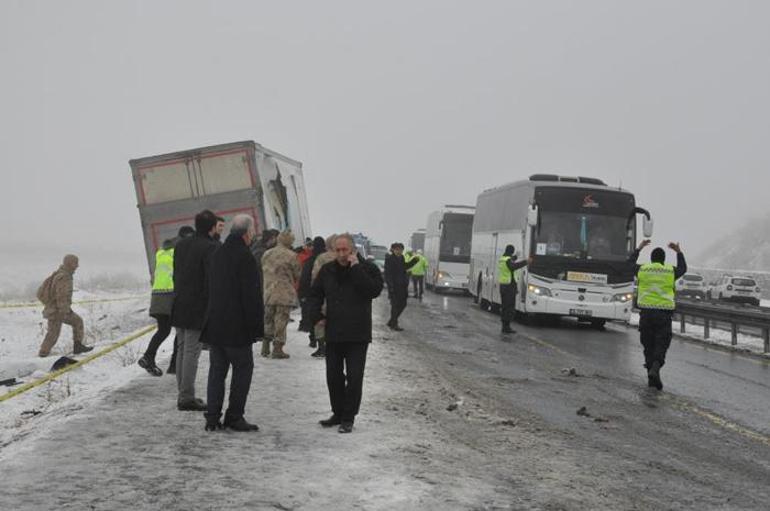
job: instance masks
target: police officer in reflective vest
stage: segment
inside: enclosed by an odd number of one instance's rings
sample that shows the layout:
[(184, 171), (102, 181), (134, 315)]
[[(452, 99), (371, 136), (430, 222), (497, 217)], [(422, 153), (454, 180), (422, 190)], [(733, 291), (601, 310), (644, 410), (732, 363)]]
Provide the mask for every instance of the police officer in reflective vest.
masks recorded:
[(508, 334), (515, 333), (510, 324), (514, 317), (517, 288), (515, 275), (518, 270), (524, 267), (529, 263), (525, 260), (520, 262), (516, 262), (515, 247), (512, 245), (507, 245), (503, 254), (498, 262), (498, 278), (501, 300), (501, 311), (502, 333)]
[[(651, 255), (651, 262), (637, 267), (637, 305), (640, 310), (640, 339), (644, 349), (645, 367), (648, 372), (648, 386), (662, 390), (663, 386), (659, 371), (665, 363), (666, 354), (672, 340), (672, 318), (675, 307), (675, 282), (686, 273), (687, 267), (684, 256), (678, 243), (671, 242), (668, 246), (677, 253), (677, 267), (665, 264), (665, 251), (661, 248), (655, 248)], [(641, 250), (649, 244), (650, 240), (644, 240), (632, 256), (632, 260), (635, 264)]]

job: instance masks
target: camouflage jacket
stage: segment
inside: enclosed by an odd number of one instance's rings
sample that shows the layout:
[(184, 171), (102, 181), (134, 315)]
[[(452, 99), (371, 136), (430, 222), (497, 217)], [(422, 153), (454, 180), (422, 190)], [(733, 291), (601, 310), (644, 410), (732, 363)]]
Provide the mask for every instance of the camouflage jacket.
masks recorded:
[(71, 310), (73, 290), (73, 273), (69, 271), (62, 266), (55, 274), (51, 284), (50, 295), (50, 300), (43, 310), (43, 314), (44, 318), (60, 317), (68, 314)]
[(297, 302), (297, 295), (296, 288), (301, 272), (301, 266), (295, 253), (288, 248), (278, 245), (265, 252), (262, 258), (262, 268), (264, 281), (264, 305), (296, 306)]

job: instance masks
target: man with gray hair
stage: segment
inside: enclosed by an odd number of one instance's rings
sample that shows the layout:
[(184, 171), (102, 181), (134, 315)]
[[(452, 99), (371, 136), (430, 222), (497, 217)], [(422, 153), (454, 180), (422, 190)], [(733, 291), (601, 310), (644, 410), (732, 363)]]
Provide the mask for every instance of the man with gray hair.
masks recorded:
[(383, 278), (378, 268), (355, 252), (355, 244), (349, 233), (337, 236), (335, 243), (336, 260), (322, 266), (318, 275), (311, 287), (307, 312), (312, 322), (324, 322), (326, 331), (326, 377), (333, 416), (319, 422), (324, 427), (338, 426), (339, 433), (350, 433), (360, 407), (367, 350), (372, 340), (372, 300), (379, 296), (383, 288)]
[[(212, 257), (209, 279), (209, 295), (201, 341), (210, 346), (209, 354), (210, 362), (207, 390), (206, 431), (212, 431), (225, 427), (238, 431), (258, 431), (258, 425), (247, 422), (244, 416), (245, 407), (253, 373), (253, 360), (252, 345), (264, 335), (263, 308), (256, 262), (248, 248), (255, 235), (253, 219), (247, 215), (237, 215), (233, 220), (229, 236)], [(228, 407), (224, 415), (224, 423), (220, 422), (225, 391), (225, 381), (231, 365), (232, 373)]]

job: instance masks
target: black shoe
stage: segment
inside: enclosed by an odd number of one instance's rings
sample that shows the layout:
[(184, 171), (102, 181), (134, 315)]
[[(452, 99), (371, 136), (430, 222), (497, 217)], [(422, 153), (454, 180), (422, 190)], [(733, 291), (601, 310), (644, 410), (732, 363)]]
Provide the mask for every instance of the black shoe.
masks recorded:
[(246, 432), (259, 431), (258, 425), (247, 422), (242, 416), (241, 418), (233, 421), (225, 421), (224, 426), (226, 428), (232, 429), (234, 431), (242, 432)]
[(88, 346), (81, 344), (76, 344), (74, 347), (73, 354), (77, 355), (78, 354), (86, 353), (91, 351), (94, 349), (93, 346)]
[(662, 381), (660, 377), (660, 362), (654, 361), (648, 371), (648, 385), (657, 389), (658, 390), (662, 390), (663, 386)]
[(210, 418), (206, 419), (205, 431), (211, 432), (223, 429), (223, 425), (217, 417), (216, 419)]
[(312, 357), (317, 358), (325, 358), (326, 351), (325, 344), (319, 344), (319, 345), (316, 351), (311, 354)]
[(339, 433), (351, 433), (353, 429), (353, 424), (355, 424), (351, 421), (344, 421), (339, 425), (338, 430)]
[(393, 324), (388, 325), (391, 330), (400, 332), (401, 331), (405, 330), (404, 329), (400, 327), (397, 323), (393, 323)]
[(332, 427), (336, 425), (340, 425), (342, 422), (340, 418), (336, 415), (333, 415), (329, 418), (324, 420), (320, 420), (319, 423), (322, 427), (327, 428)]
[(514, 334), (517, 332), (508, 326), (504, 326), (501, 331), (504, 334)]
[(137, 362), (138, 365), (144, 369), (151, 375), (158, 377), (162, 376), (163, 373), (161, 369), (156, 365), (154, 361), (149, 359), (146, 356), (142, 356)]
[(206, 403), (199, 399), (194, 399), (196, 400), (182, 402), (178, 402), (178, 411), (206, 411), (207, 407)]

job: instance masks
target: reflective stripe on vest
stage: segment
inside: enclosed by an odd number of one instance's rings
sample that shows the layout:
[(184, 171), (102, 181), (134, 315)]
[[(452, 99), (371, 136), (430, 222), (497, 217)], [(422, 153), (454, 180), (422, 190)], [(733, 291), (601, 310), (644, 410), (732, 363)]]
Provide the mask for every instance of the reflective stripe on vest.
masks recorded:
[(174, 249), (165, 249), (167, 250), (162, 249), (157, 251), (155, 258), (155, 267), (154, 280), (152, 290), (158, 292), (169, 292), (174, 290), (173, 273)]
[(673, 266), (656, 263), (650, 263), (641, 266), (638, 275), (638, 297), (637, 301), (639, 308), (645, 309), (674, 310), (675, 306), (675, 270)]
[(426, 275), (427, 269), (427, 261), (425, 257), (419, 254), (414, 256), (418, 261), (411, 269), (412, 275), (417, 277)]
[(512, 258), (509, 256), (502, 256), (498, 262), (498, 284), (511, 284), (513, 279), (513, 274), (509, 268), (507, 262)]

